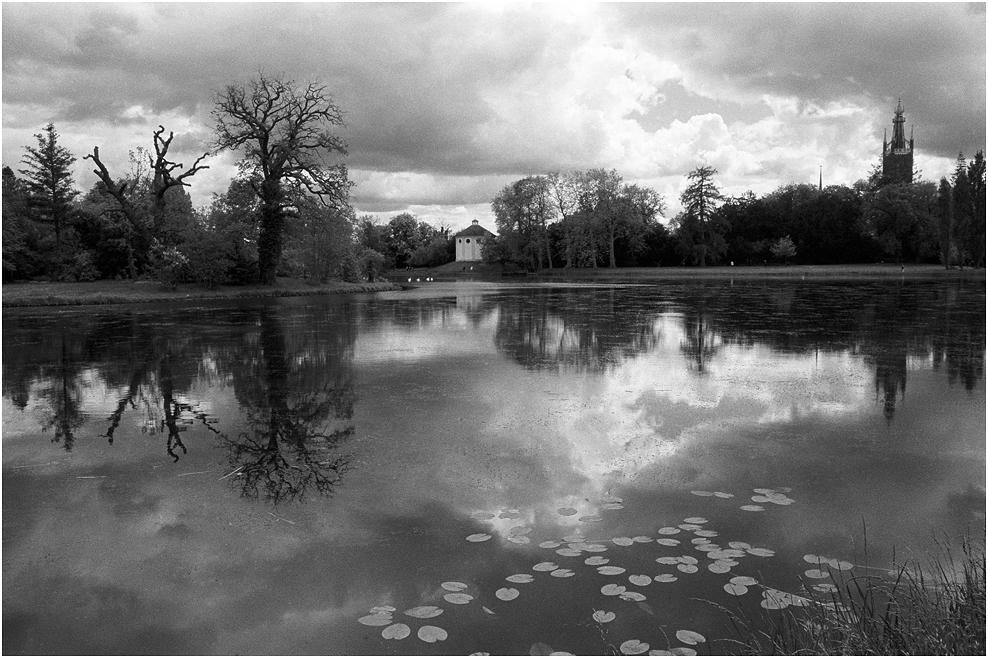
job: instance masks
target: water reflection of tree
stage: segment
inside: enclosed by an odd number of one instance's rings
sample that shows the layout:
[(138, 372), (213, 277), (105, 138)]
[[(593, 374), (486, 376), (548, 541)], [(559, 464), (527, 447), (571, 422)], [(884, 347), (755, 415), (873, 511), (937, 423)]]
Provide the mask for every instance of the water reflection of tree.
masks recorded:
[(350, 456), (339, 452), (340, 446), (352, 437), (355, 427), (351, 424), (354, 402), (351, 360), (356, 328), (344, 320), (353, 314), (339, 314), (331, 323), (312, 318), (315, 333), (297, 326), (288, 336), (274, 308), (258, 309), (258, 333), (246, 337), (240, 348), (230, 355), (235, 360), (232, 369), (235, 393), (247, 411), (249, 431), (240, 433), (236, 438), (221, 433), (220, 444), (227, 450), (227, 460), (244, 497), (262, 497), (275, 503), (291, 500), (303, 501), (308, 494), (331, 495), (350, 467)]
[(46, 409), (41, 426), (42, 432), (53, 432), (52, 442), (61, 444), (66, 451), (71, 451), (74, 443), (74, 432), (84, 424), (85, 418), (81, 412), (80, 403), (83, 388), (82, 375), (78, 358), (70, 349), (64, 335), (60, 341), (60, 352), (41, 394), (46, 403)]
[(654, 307), (642, 306), (634, 294), (608, 289), (588, 291), (560, 290), (537, 290), (528, 295), (510, 296), (500, 301), (494, 339), (497, 350), (527, 368), (542, 370), (571, 369), (580, 372), (602, 372), (624, 360), (653, 349), (658, 339), (654, 322), (657, 312)]

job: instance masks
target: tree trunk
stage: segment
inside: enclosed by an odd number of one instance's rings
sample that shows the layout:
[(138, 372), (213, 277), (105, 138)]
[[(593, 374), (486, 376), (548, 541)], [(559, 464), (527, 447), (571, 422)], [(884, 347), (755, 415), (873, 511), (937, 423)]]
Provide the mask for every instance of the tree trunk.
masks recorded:
[(258, 238), (258, 267), (260, 283), (264, 285), (274, 285), (276, 281), (276, 275), (282, 252), (282, 232), (284, 220), (281, 204), (281, 189), (278, 181), (266, 181), (261, 185), (262, 201), (260, 222)]
[(609, 248), (609, 268), (616, 268), (615, 247), (614, 245), (615, 241), (615, 227), (613, 222), (610, 227), (609, 236), (610, 247)]

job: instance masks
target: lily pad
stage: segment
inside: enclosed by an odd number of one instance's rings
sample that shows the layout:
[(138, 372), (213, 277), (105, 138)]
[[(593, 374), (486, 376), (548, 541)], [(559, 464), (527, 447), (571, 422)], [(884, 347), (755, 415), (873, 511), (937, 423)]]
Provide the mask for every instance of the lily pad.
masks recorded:
[(671, 574), (657, 574), (653, 579), (654, 582), (659, 583), (664, 583), (675, 582), (679, 578)]
[(671, 651), (655, 649), (648, 651), (648, 656), (670, 656), (674, 655)]
[(806, 571), (805, 570), (805, 575), (809, 578), (817, 579), (821, 579), (830, 577), (830, 573), (817, 569), (811, 569)]
[(712, 492), (715, 497), (721, 498), (725, 498), (725, 499), (734, 497), (734, 494), (717, 491), (713, 492)]
[(702, 635), (694, 631), (688, 630), (678, 630), (676, 634), (677, 639), (685, 644), (694, 645), (701, 643), (706, 642), (706, 638)]
[(686, 647), (677, 647), (670, 650), (670, 654), (676, 656), (696, 656), (697, 652), (693, 649)]
[(605, 544), (594, 543), (592, 544), (585, 544), (582, 549), (583, 550), (589, 552), (604, 552), (608, 550), (608, 548)]
[(486, 541), (492, 538), (492, 536), (488, 534), (484, 533), (478, 533), (470, 535), (466, 538), (467, 541), (476, 543)]
[(751, 586), (757, 584), (757, 580), (751, 577), (747, 576), (736, 576), (732, 578), (731, 577), (730, 582), (735, 584), (747, 586)]
[(638, 655), (647, 652), (649, 649), (649, 645), (636, 639), (632, 639), (624, 642), (620, 645), (620, 650), (623, 655)]
[(420, 639), (428, 643), (432, 643), (446, 640), (448, 636), (447, 632), (443, 629), (435, 626), (425, 625), (418, 629), (417, 635)]
[(664, 527), (657, 530), (658, 534), (667, 535), (672, 535), (680, 533), (682, 531), (678, 528), (674, 527)]
[(600, 509), (607, 510), (617, 510), (625, 508), (621, 503), (605, 503), (600, 505)]
[(640, 602), (646, 600), (647, 598), (645, 595), (638, 592), (632, 591), (626, 591), (619, 594), (619, 598), (623, 600), (629, 601)]
[(834, 585), (830, 583), (820, 583), (812, 586), (813, 590), (823, 593), (833, 593), (838, 591), (838, 588)]
[(659, 564), (673, 565), (681, 563), (680, 562), (679, 558), (671, 556), (665, 556), (654, 559)]
[(443, 613), (443, 609), (430, 605), (419, 606), (403, 611), (406, 615), (417, 618), (430, 618), (438, 616)]
[(629, 537), (616, 537), (611, 540), (615, 545), (624, 546), (629, 546), (633, 544), (634, 540)]
[(520, 584), (533, 582), (534, 578), (531, 574), (515, 574), (507, 577), (505, 580), (514, 583), (518, 583)]
[(702, 530), (702, 526), (696, 524), (688, 523), (683, 523), (678, 525), (679, 529), (690, 531)]
[(582, 553), (581, 551), (570, 548), (561, 548), (556, 550), (557, 554), (568, 557), (575, 557), (581, 555)]
[(775, 555), (775, 551), (770, 549), (762, 548), (749, 548), (746, 552), (751, 555), (762, 557), (771, 557)]
[(498, 515), (498, 518), (505, 519), (510, 519), (521, 518), (521, 515), (518, 510), (508, 510), (503, 512)]
[(720, 534), (716, 531), (710, 530), (697, 530), (693, 532), (697, 537), (702, 538), (712, 538), (717, 536)]
[(714, 495), (713, 492), (700, 490), (694, 490), (690, 492), (690, 493), (697, 496), (705, 497), (709, 497)]
[(599, 610), (594, 612), (592, 618), (599, 623), (607, 623), (614, 620), (616, 617), (615, 613), (601, 610)]
[(723, 587), (726, 592), (731, 595), (740, 596), (745, 594), (748, 592), (748, 588), (746, 586), (734, 583), (726, 583)]
[(753, 502), (760, 503), (766, 503), (772, 501), (769, 497), (762, 495), (757, 495), (750, 498)]
[(684, 519), (684, 523), (697, 524), (703, 524), (708, 522), (707, 518), (699, 517), (689, 517)]
[(364, 616), (358, 619), (358, 622), (364, 625), (371, 626), (386, 626), (392, 623), (393, 619), (391, 614), (386, 612), (378, 612), (373, 614)]
[(513, 526), (509, 531), (509, 535), (526, 535), (532, 532), (532, 528), (524, 526)]
[(562, 542), (550, 540), (540, 542), (539, 547), (545, 549), (551, 549), (556, 548), (562, 545)]
[(626, 587), (622, 585), (612, 584), (605, 584), (601, 589), (601, 593), (605, 595), (612, 596), (620, 595), (626, 591)]
[(584, 561), (585, 564), (592, 566), (597, 566), (607, 564), (610, 560), (601, 556), (591, 556)]
[(402, 623), (396, 623), (384, 628), (382, 632), (382, 637), (385, 639), (401, 640), (409, 636), (411, 631), (409, 627)]
[(851, 562), (845, 561), (840, 561), (835, 559), (827, 563), (831, 566), (842, 571), (850, 570), (854, 568), (854, 566)]
[(446, 590), (452, 592), (459, 592), (468, 589), (468, 585), (464, 583), (456, 581), (449, 581), (441, 583), (441, 587)]
[(585, 522), (594, 522), (601, 521), (602, 517), (598, 515), (586, 515), (578, 518), (578, 521)]
[(696, 565), (688, 564), (678, 564), (677, 569), (684, 573), (690, 574), (698, 572), (698, 568)]
[(468, 603), (474, 599), (474, 597), (468, 594), (460, 592), (446, 594), (443, 598), (449, 603), (462, 605)]
[(531, 540), (527, 536), (519, 535), (512, 535), (505, 538), (510, 542), (518, 544), (529, 544)]
[(540, 562), (532, 567), (533, 570), (543, 572), (552, 571), (560, 567), (552, 562)]
[(681, 563), (691, 565), (698, 565), (698, 560), (691, 556), (685, 555), (679, 557), (678, 560)]
[(602, 575), (618, 575), (624, 573), (627, 569), (617, 566), (601, 566), (596, 569)]
[(516, 589), (512, 588), (500, 588), (495, 592), (495, 596), (499, 599), (505, 601), (510, 601), (515, 599), (519, 596), (520, 592)]
[(714, 562), (708, 565), (708, 570), (713, 573), (722, 574), (730, 572), (731, 567), (727, 565), (718, 562)]
[(388, 605), (378, 605), (370, 609), (370, 613), (385, 612), (395, 612), (396, 608), (392, 606)]
[(576, 574), (571, 570), (562, 568), (550, 572), (550, 576), (560, 578), (571, 577)]
[(751, 545), (745, 542), (737, 541), (728, 542), (728, 546), (733, 549), (744, 550), (750, 549)]
[(623, 498), (618, 496), (609, 494), (602, 497), (602, 501), (610, 503), (620, 503), (624, 502)]
[(583, 534), (573, 533), (575, 534), (568, 535), (562, 538), (564, 542), (582, 542), (587, 538)]
[(653, 538), (646, 536), (640, 535), (633, 537), (633, 541), (637, 543), (649, 543), (653, 541)]
[(652, 581), (651, 577), (647, 575), (637, 574), (629, 576), (629, 581), (633, 584), (639, 586), (645, 586), (649, 585)]
[(654, 541), (660, 545), (669, 546), (676, 546), (680, 544), (680, 540), (669, 538), (659, 538)]
[(765, 511), (763, 506), (757, 505), (744, 505), (739, 508), (744, 511), (755, 512)]

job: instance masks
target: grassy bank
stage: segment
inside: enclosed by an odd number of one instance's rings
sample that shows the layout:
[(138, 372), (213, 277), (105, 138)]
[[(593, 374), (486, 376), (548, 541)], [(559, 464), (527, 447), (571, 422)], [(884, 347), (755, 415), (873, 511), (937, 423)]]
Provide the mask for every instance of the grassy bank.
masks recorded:
[(180, 286), (172, 291), (155, 282), (105, 281), (70, 283), (28, 283), (4, 284), (2, 288), (2, 306), (7, 307), (85, 305), (185, 301), (190, 300), (232, 299), (258, 297), (279, 297), (374, 292), (398, 289), (394, 284), (385, 282), (371, 283), (330, 282), (323, 284), (312, 284), (306, 281), (281, 278), (275, 286), (255, 286), (219, 287), (215, 289), (206, 289), (188, 285)]
[(543, 269), (531, 274), (497, 265), (458, 262), (432, 268), (424, 268), (388, 272), (387, 276), (391, 281), (404, 282), (434, 277), (438, 280), (494, 280), (509, 279), (515, 282), (554, 282), (558, 281), (627, 283), (669, 279), (808, 279), (819, 280), (860, 279), (956, 279), (985, 280), (985, 269), (945, 270), (941, 265), (900, 265), (896, 264), (752, 266), (614, 268), (563, 268)]
[(939, 553), (926, 563), (902, 564), (882, 576), (851, 571), (849, 576), (837, 570), (829, 570), (835, 589), (827, 598), (799, 598), (804, 605), (775, 611), (766, 610), (761, 619), (752, 619), (729, 611), (741, 653), (749, 655), (967, 655), (984, 656), (986, 648), (986, 584), (984, 539), (963, 541), (959, 547), (941, 544)]

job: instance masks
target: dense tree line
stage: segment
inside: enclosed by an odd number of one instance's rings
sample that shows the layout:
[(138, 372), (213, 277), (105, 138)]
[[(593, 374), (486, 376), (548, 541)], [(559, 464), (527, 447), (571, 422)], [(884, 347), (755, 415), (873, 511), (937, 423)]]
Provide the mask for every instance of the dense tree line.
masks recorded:
[(716, 169), (704, 166), (690, 172), (680, 199), (683, 210), (664, 225), (658, 221), (667, 208), (661, 196), (647, 187), (625, 184), (616, 172), (600, 170), (526, 177), (504, 187), (492, 202), (499, 237), (484, 249), (484, 260), (529, 268), (621, 266), (815, 264), (886, 262), (906, 263), (941, 262), (947, 267), (968, 265), (985, 267), (985, 159), (982, 151), (969, 163), (960, 155), (953, 176), (937, 184), (919, 179), (909, 184), (888, 181), (877, 166), (870, 176), (853, 184), (821, 187), (808, 184), (787, 184), (759, 198), (750, 191), (737, 197), (724, 197), (716, 183)]

